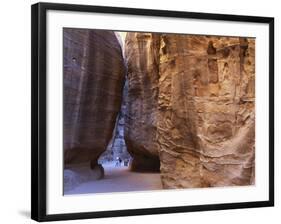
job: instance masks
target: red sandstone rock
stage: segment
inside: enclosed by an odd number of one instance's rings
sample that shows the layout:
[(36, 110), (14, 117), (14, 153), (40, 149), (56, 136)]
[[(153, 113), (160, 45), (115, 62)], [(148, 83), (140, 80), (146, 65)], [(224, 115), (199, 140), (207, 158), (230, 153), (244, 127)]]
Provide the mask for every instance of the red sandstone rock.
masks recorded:
[(125, 52), (127, 62), (128, 70), (127, 78), (128, 82), (128, 88), (127, 103), (125, 121), (125, 141), (129, 152), (133, 158), (132, 169), (135, 170), (159, 170), (159, 158), (156, 137), (156, 128), (158, 89), (159, 45), (159, 35), (148, 33), (139, 33), (129, 32), (126, 37)]
[(64, 48), (64, 161), (67, 166), (76, 163), (80, 163), (91, 162), (91, 166), (94, 168), (101, 153), (105, 151), (108, 144), (112, 136), (116, 118), (120, 108), (125, 74), (125, 66), (120, 45), (114, 33), (110, 31), (79, 29), (65, 28), (63, 32)]
[[(128, 149), (135, 158), (154, 155), (160, 157), (162, 181), (164, 188), (182, 188), (254, 184), (255, 144), (255, 40), (251, 38), (219, 37), (195, 35), (158, 34), (140, 33), (131, 33), (127, 36), (126, 47), (129, 74), (128, 78), (129, 86), (128, 102), (131, 109), (127, 111), (126, 130), (125, 136)], [(142, 164), (146, 163), (144, 159)]]

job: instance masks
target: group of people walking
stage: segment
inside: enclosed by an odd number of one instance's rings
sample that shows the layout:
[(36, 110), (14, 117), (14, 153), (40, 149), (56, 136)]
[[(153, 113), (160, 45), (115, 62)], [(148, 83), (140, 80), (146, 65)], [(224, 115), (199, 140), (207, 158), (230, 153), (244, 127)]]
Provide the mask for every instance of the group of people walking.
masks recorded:
[(116, 157), (116, 161), (115, 166), (118, 167), (123, 166), (121, 165), (125, 166), (128, 166), (129, 164), (129, 159), (124, 159), (123, 161), (120, 157)]

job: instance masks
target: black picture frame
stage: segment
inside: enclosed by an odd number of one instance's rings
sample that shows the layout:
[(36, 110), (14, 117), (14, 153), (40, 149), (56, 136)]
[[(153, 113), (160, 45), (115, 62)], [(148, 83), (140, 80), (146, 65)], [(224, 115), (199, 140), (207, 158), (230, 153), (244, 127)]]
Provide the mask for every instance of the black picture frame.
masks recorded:
[[(263, 17), (219, 14), (203, 13), (176, 11), (169, 11), (145, 9), (127, 8), (65, 4), (43, 3), (32, 4), (32, 14), (31, 23), (32, 29), (31, 33), (32, 39), (31, 57), (32, 61), (31, 69), (32, 77), (32, 103), (31, 107), (32, 111), (32, 139), (31, 172), (32, 176), (31, 185), (31, 218), (37, 221), (46, 221), (79, 219), (108, 217), (125, 216), (155, 214), (215, 210), (262, 207), (274, 206), (274, 18), (268, 17)], [(222, 21), (247, 22), (262, 23), (269, 25), (269, 109), (269, 171), (269, 200), (263, 201), (236, 203), (214, 204), (189, 206), (167, 207), (108, 211), (62, 214), (58, 214), (50, 215), (46, 214), (46, 130), (47, 126), (46, 115), (46, 37), (46, 12), (49, 10), (57, 10), (81, 12), (94, 12), (129, 15), (154, 16), (199, 19)]]

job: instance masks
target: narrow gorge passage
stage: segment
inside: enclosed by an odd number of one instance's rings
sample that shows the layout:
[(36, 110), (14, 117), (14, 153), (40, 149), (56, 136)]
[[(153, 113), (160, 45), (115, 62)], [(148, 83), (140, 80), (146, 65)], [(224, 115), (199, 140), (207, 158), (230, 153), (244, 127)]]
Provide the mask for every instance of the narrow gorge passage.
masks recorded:
[(235, 37), (185, 34), (137, 32), (118, 32), (103, 30), (72, 28), (64, 28), (64, 194), (71, 194), (139, 191), (161, 189), (175, 189), (255, 185), (255, 37)]
[[(126, 143), (124, 138), (125, 118), (127, 111), (128, 82), (126, 80), (125, 42), (126, 32), (112, 32), (102, 31), (102, 32), (80, 29), (65, 29), (64, 41), (65, 45), (65, 77), (64, 81), (65, 95), (65, 106), (69, 110), (65, 112), (65, 155), (64, 184), (64, 195), (95, 193), (118, 192), (152, 190), (162, 189), (162, 185), (159, 170), (159, 160), (158, 163), (158, 172), (151, 172), (150, 167), (147, 168), (143, 163), (139, 166), (133, 165), (133, 157), (128, 153)], [(112, 134), (111, 141), (107, 138), (106, 142), (102, 142), (106, 136), (105, 132), (109, 133), (111, 129)], [(104, 91), (108, 91), (113, 98), (103, 102), (106, 98)], [(84, 71), (77, 66), (77, 62), (86, 67)], [(114, 110), (114, 115), (111, 110), (105, 110), (111, 106)], [(110, 80), (101, 80), (105, 73), (105, 78)], [(102, 119), (106, 123), (103, 128)], [(97, 86), (96, 82), (100, 82), (100, 86)], [(105, 113), (100, 116), (99, 111)], [(111, 123), (107, 118), (111, 116)], [(99, 144), (100, 148), (94, 148)], [(102, 35), (107, 38), (101, 39)], [(110, 92), (113, 87), (115, 91)], [(112, 75), (116, 76), (112, 80)], [(82, 101), (85, 97), (87, 101)], [(102, 129), (104, 128), (103, 132), (99, 133)], [(103, 91), (100, 87), (104, 87)], [(105, 109), (97, 109), (101, 107)], [(117, 112), (116, 108), (120, 108)], [(85, 153), (85, 148), (88, 149)], [(114, 126), (112, 130), (112, 123)]]

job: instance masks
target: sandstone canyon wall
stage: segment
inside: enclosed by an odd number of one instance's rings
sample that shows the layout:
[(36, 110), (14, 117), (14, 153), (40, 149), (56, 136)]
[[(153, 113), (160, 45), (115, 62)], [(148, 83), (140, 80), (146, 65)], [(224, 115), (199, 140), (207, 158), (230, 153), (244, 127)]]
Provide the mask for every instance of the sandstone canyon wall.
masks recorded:
[(65, 28), (63, 33), (64, 49), (64, 161), (65, 165), (80, 163), (91, 163), (92, 167), (96, 165), (98, 157), (104, 152), (111, 138), (115, 124), (116, 118), (120, 109), (122, 97), (122, 92), (126, 70), (122, 54), (122, 50), (114, 32), (108, 31), (80, 29)]
[(129, 86), (127, 118), (125, 122), (125, 137), (128, 149), (136, 159), (140, 155), (159, 157), (162, 182), (164, 188), (180, 188), (243, 185), (254, 184), (255, 144), (255, 40), (251, 38), (225, 37), (165, 34), (129, 33), (126, 39), (126, 54), (128, 66), (128, 78)]
[(128, 67), (127, 78), (128, 85), (127, 104), (125, 116), (125, 141), (129, 152), (133, 158), (131, 166), (133, 170), (146, 171), (159, 171), (160, 164), (159, 161), (159, 151), (157, 147), (156, 136), (156, 127), (157, 107), (159, 67), (159, 34), (129, 32), (126, 37), (125, 46), (125, 53)]

